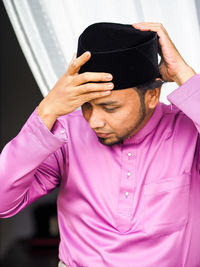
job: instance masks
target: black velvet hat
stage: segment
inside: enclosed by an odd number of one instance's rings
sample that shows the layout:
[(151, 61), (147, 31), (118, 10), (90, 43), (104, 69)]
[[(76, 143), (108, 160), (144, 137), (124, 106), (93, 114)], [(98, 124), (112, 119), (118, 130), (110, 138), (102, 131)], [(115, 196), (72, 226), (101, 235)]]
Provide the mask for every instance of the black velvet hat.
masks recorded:
[(78, 47), (77, 56), (78, 56), (87, 51), (91, 51), (91, 57), (89, 61), (80, 68), (79, 73), (88, 72), (107, 72), (113, 75), (114, 90), (123, 89), (137, 86), (149, 82), (158, 77), (160, 77), (158, 65), (158, 46), (157, 33), (150, 31), (142, 31), (135, 29), (132, 25), (128, 25), (115, 23), (104, 23), (102, 22), (93, 24), (86, 28), (80, 36), (78, 42)]

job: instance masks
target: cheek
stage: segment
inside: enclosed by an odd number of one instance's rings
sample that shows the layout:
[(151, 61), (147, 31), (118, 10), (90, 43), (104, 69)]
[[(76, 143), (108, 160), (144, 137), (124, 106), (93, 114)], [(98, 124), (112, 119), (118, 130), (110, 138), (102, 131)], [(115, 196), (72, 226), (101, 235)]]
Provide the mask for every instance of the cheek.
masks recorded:
[(116, 113), (110, 115), (109, 118), (108, 120), (107, 118), (107, 122), (109, 122), (111, 128), (112, 127), (114, 129), (121, 129), (126, 128), (128, 124), (130, 124), (131, 121), (133, 121), (132, 118), (132, 114), (126, 110), (121, 110), (120, 112), (116, 112)]
[(126, 128), (131, 128), (136, 124), (139, 114), (139, 110), (133, 109), (125, 109), (118, 112), (111, 117), (113, 118), (109, 120), (110, 124), (110, 128), (111, 127), (114, 129), (122, 131), (128, 129)]

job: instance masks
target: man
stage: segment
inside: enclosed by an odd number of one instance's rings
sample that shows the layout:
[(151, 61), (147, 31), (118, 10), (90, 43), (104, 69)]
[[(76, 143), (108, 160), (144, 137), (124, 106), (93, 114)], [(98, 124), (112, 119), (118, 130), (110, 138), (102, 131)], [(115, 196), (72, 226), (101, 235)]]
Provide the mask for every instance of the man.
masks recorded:
[[(165, 267), (191, 267), (200, 266), (200, 214), (199, 210), (200, 202), (200, 159), (198, 142), (200, 119), (199, 112), (200, 90), (200, 78), (191, 67), (187, 65), (176, 49), (162, 25), (155, 23), (144, 23), (134, 24), (131, 33), (130, 26), (106, 24), (91, 25), (83, 34), (79, 40), (78, 56), (73, 58), (66, 73), (61, 77), (55, 86), (39, 105), (20, 132), (4, 149), (1, 155), (0, 185), (0, 217), (8, 217), (15, 214), (40, 197), (48, 193), (56, 187), (60, 187), (58, 198), (58, 218), (61, 240), (59, 250), (60, 266), (78, 266), (101, 267), (105, 266), (150, 267), (160, 266)], [(174, 81), (180, 86), (168, 98), (173, 105), (169, 106), (159, 103), (161, 84), (161, 77), (166, 81)], [(155, 61), (156, 45), (156, 31), (162, 55), (162, 60), (159, 71)], [(119, 36), (115, 34), (101, 42), (98, 37), (120, 30)], [(99, 71), (99, 65), (105, 69), (109, 64), (110, 72)], [(131, 34), (135, 34), (137, 41), (132, 45)], [(90, 47), (92, 51), (83, 53), (85, 46)], [(82, 105), (82, 111), (74, 111)], [(94, 49), (93, 42), (97, 45), (98, 49)], [(109, 50), (115, 46), (115, 51)], [(134, 73), (130, 72), (134, 66)]]

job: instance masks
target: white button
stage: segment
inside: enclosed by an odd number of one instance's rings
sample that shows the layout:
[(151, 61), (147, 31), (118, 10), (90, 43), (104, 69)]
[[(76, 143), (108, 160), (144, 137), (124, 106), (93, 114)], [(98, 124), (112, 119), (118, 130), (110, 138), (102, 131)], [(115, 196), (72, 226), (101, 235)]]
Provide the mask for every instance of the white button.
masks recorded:
[(131, 176), (131, 172), (129, 172), (128, 171), (127, 176)]
[(131, 152), (128, 152), (128, 155), (129, 157), (133, 155), (132, 154)]
[(66, 132), (63, 130), (60, 131), (61, 135), (62, 134)]
[(128, 192), (125, 192), (125, 193), (126, 198), (129, 194)]

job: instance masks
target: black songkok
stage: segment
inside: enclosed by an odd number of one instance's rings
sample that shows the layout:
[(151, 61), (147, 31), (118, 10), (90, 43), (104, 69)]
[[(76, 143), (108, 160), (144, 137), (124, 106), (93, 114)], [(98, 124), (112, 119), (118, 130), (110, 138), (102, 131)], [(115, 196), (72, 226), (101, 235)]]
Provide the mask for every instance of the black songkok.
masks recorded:
[(133, 87), (149, 82), (158, 77), (160, 77), (158, 65), (158, 38), (156, 33), (151, 31), (142, 31), (135, 29), (132, 25), (128, 25), (115, 23), (95, 23), (86, 28), (80, 36), (78, 42), (78, 47), (77, 56), (79, 56), (86, 51), (91, 51), (91, 57), (89, 61), (80, 68), (79, 73), (88, 72), (107, 72), (113, 74), (113, 81), (115, 90)]

